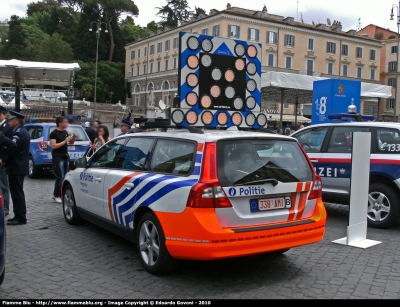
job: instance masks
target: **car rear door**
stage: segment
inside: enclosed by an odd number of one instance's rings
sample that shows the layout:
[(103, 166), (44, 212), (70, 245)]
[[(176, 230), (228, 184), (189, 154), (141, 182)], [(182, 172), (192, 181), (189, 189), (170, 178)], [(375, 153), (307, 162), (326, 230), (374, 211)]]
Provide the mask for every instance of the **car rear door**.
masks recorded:
[(81, 157), (83, 157), (90, 145), (90, 141), (86, 133), (83, 128), (79, 125), (70, 125), (68, 129), (67, 130), (69, 135), (71, 135), (75, 132), (77, 136), (74, 144), (68, 145), (68, 150), (70, 157), (71, 160), (73, 161)]
[(217, 151), (218, 175), (221, 185), (231, 204), (232, 208), (217, 208), (216, 212), (221, 226), (230, 228), (239, 227), (258, 226), (276, 223), (300, 221), (306, 219), (311, 216), (316, 204), (316, 200), (309, 200), (308, 197), (312, 187), (313, 171), (306, 156), (296, 141), (277, 138), (265, 139), (256, 139), (226, 140), (217, 142)]

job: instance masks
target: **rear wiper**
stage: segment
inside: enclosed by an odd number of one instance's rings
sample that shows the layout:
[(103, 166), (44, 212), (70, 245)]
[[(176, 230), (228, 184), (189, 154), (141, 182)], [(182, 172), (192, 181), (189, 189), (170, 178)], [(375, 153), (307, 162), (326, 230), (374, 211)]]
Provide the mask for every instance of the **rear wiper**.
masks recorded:
[(234, 184), (234, 186), (242, 186), (256, 184), (270, 183), (274, 186), (275, 186), (279, 183), (277, 179), (264, 179), (262, 180), (258, 180), (246, 182), (247, 183)]

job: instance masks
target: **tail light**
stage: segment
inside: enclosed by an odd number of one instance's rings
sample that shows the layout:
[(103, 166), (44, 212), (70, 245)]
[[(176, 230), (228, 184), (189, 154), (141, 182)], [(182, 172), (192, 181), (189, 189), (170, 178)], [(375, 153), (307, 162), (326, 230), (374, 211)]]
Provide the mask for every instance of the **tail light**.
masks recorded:
[(314, 174), (314, 180), (313, 182), (311, 191), (308, 198), (310, 200), (320, 198), (322, 197), (322, 181), (319, 175)]
[(39, 149), (44, 152), (47, 152), (48, 143), (43, 141), (39, 142), (38, 143)]
[(223, 208), (232, 207), (232, 205), (224, 192), (218, 179), (217, 172), (216, 143), (206, 143), (204, 153), (204, 157), (202, 165), (202, 170), (199, 182), (191, 189), (186, 207), (199, 208)]
[(3, 195), (0, 191), (0, 207), (3, 207), (4, 203)]

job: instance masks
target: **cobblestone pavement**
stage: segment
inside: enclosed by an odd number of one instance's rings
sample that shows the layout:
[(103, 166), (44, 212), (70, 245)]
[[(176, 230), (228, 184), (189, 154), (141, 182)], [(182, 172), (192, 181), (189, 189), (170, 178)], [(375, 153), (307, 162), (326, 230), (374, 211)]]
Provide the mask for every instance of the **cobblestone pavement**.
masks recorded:
[(7, 247), (6, 278), (0, 289), (0, 299), (46, 298), (65, 299), (144, 299), (157, 298), (161, 299), (214, 298), (255, 298), (259, 299), (292, 298), (349, 298), (400, 299), (400, 226), (389, 230), (368, 229), (367, 238), (381, 241), (383, 243), (365, 250), (336, 244), (330, 242), (345, 236), (349, 210), (344, 206), (327, 204), (328, 218), (326, 235), (322, 242), (307, 246), (295, 248), (280, 256), (263, 255), (234, 259), (204, 262), (184, 261), (175, 273), (163, 276), (153, 276), (143, 270), (133, 245), (129, 242), (94, 225), (88, 223), (78, 226), (70, 226), (64, 221), (61, 206), (52, 202), (51, 197), (54, 180), (50, 174), (43, 178), (34, 180), (27, 178), (25, 186), (28, 211), (28, 225), (7, 228)]

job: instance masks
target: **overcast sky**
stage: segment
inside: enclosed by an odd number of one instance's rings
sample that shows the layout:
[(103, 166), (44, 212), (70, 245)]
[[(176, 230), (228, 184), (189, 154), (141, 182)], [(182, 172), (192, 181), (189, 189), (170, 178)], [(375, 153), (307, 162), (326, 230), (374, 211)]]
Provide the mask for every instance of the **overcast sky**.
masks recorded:
[[(333, 23), (334, 19), (342, 22), (344, 32), (351, 29), (357, 29), (359, 22), (359, 17), (362, 28), (372, 23), (397, 32), (396, 17), (396, 7), (394, 10), (396, 20), (390, 21), (390, 12), (393, 4), (397, 4), (397, 2), (392, 0), (343, 0), (327, 1), (305, 0), (280, 0), (282, 1), (253, 0), (248, 2), (241, 0), (204, 0), (200, 1), (188, 0), (189, 6), (194, 9), (195, 4), (206, 10), (207, 14), (210, 9), (224, 10), (228, 1), (233, 6), (246, 8), (256, 10), (261, 10), (265, 3), (270, 13), (285, 16), (290, 16), (300, 20), (301, 16), (305, 22), (311, 23), (311, 21), (325, 23), (328, 17)], [(165, 4), (167, 0), (136, 0), (135, 2), (139, 9), (139, 15), (135, 20), (136, 24), (144, 26), (151, 21), (160, 19), (156, 15), (157, 11), (155, 8)], [(1, 0), (0, 21), (7, 19), (12, 15), (25, 16), (27, 4), (34, 0)]]

